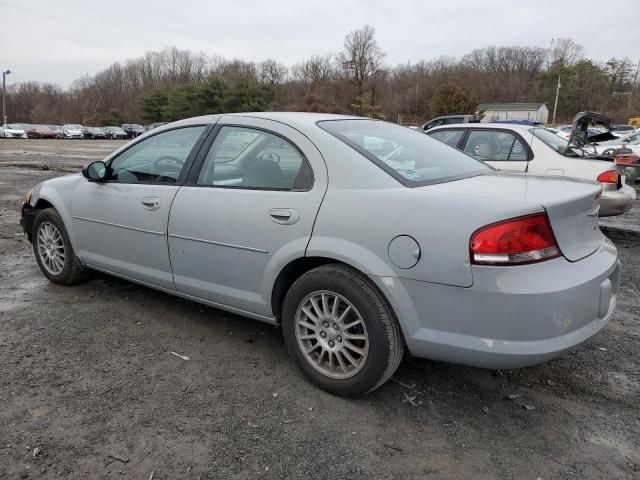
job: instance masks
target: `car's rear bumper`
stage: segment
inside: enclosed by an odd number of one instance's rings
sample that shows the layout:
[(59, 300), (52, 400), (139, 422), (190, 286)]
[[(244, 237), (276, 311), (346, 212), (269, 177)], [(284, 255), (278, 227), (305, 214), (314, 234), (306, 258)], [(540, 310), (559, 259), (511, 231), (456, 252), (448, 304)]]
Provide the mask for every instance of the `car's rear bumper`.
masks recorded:
[(551, 359), (585, 341), (597, 332), (611, 319), (615, 306), (620, 274), (620, 265), (615, 247), (606, 239), (597, 252), (577, 262), (571, 262), (561, 258), (526, 266), (502, 267), (473, 267), (474, 282), (470, 288), (463, 288), (391, 277), (371, 277), (387, 297), (399, 320), (410, 352), (415, 356), (487, 368), (514, 368), (532, 365)]
[(624, 185), (619, 189), (614, 191), (604, 190), (600, 200), (600, 208), (599, 215), (602, 217), (619, 215), (625, 213), (631, 209), (636, 198), (636, 192), (634, 188), (628, 185)]

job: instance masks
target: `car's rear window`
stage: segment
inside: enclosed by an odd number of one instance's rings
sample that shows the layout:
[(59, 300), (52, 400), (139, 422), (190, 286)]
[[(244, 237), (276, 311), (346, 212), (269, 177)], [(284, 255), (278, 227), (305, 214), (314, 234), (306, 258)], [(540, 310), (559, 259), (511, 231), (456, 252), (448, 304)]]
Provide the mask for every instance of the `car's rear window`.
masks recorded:
[(344, 142), (372, 161), (403, 184), (412, 187), (445, 182), (492, 172), (491, 168), (454, 148), (421, 132), (387, 122), (372, 120), (357, 120), (331, 120), (318, 122), (318, 126)]

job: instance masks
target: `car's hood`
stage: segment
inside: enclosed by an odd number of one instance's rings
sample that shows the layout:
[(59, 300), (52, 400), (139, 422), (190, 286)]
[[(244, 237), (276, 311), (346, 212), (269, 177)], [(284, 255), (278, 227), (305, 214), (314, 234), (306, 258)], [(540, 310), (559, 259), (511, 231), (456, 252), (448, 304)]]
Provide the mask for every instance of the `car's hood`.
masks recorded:
[[(605, 115), (594, 112), (580, 112), (574, 117), (572, 130), (568, 138), (568, 145), (574, 145), (578, 147), (582, 147), (587, 144), (597, 142), (612, 140), (618, 138), (611, 133), (611, 129), (613, 120)], [(599, 135), (590, 137), (588, 131), (589, 126), (599, 126), (603, 127), (607, 130)]]
[(25, 130), (18, 129), (4, 128), (3, 131), (7, 133), (21, 135), (19, 134), (24, 134), (26, 133)]

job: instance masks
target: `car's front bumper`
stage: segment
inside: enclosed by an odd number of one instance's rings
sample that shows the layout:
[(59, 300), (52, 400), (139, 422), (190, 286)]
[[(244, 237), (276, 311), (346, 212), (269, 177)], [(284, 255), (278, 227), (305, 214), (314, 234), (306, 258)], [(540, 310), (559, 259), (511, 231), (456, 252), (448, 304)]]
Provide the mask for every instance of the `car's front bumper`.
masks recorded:
[(30, 241), (32, 240), (33, 224), (36, 216), (39, 211), (38, 209), (32, 207), (28, 204), (22, 204), (20, 223), (24, 232), (27, 236)]
[(619, 190), (604, 190), (600, 200), (600, 207), (599, 216), (603, 217), (620, 215), (627, 212), (631, 209), (636, 198), (636, 190), (631, 186), (624, 184)]
[(620, 267), (615, 246), (606, 238), (600, 249), (588, 257), (576, 262), (570, 262), (562, 258), (525, 266), (473, 267), (473, 286), (464, 288), (390, 277), (370, 277), (387, 296), (399, 320), (410, 352), (415, 356), (487, 368), (516, 368), (536, 364), (553, 358), (583, 342), (600, 330), (613, 316), (620, 276)]

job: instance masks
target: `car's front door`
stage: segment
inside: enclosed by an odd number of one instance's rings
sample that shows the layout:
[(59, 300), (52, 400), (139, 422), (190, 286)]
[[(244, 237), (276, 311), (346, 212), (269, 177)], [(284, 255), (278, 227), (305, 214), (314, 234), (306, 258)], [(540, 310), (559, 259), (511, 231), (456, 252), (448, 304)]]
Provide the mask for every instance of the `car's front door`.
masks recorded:
[(272, 318), (270, 298), (273, 282), (283, 266), (293, 259), (304, 255), (327, 184), (326, 166), (318, 149), (300, 132), (279, 122), (246, 117), (229, 116), (221, 118), (193, 168), (186, 185), (177, 194), (171, 210), (169, 225), (169, 248), (176, 289), (180, 292), (261, 317)]
[(75, 192), (72, 210), (74, 232), (77, 244), (78, 256), (89, 266), (125, 276), (165, 288), (174, 289), (167, 247), (167, 223), (171, 204), (187, 173), (188, 167), (206, 130), (206, 124), (173, 129), (156, 134), (136, 143), (113, 158), (108, 164), (108, 179), (104, 182), (84, 182)]

